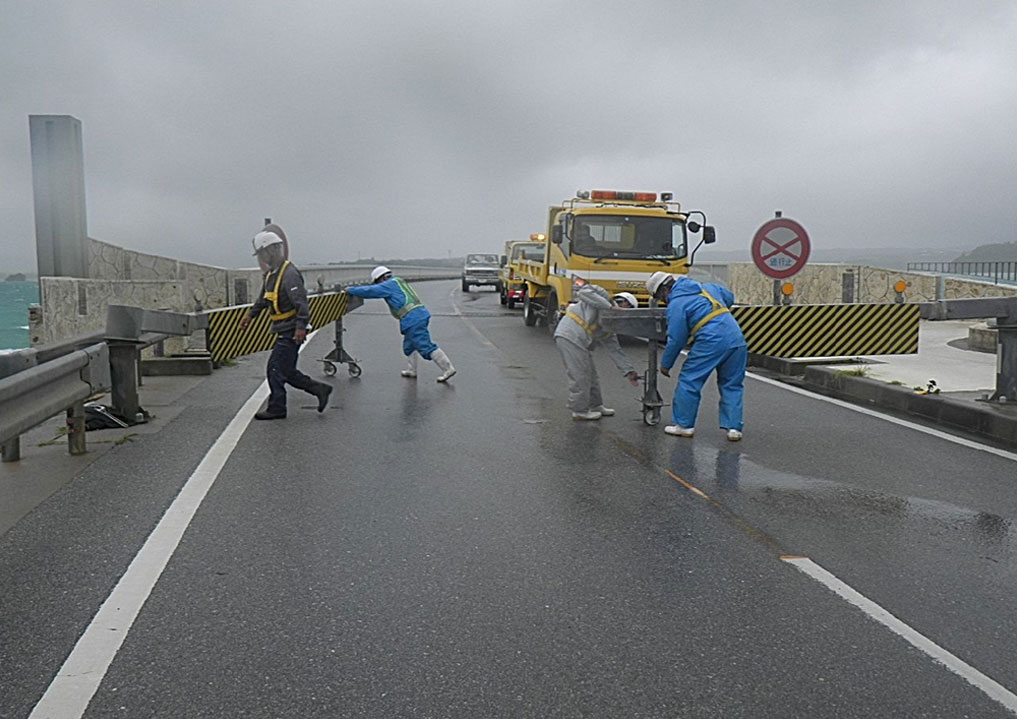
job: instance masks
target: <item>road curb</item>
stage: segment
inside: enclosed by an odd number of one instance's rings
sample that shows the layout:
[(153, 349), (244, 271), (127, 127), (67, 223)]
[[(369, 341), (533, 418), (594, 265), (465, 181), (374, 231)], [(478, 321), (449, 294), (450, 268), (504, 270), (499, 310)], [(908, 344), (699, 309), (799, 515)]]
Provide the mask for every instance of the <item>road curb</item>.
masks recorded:
[(955, 399), (943, 394), (927, 395), (919, 394), (909, 387), (899, 386), (863, 377), (849, 375), (834, 367), (812, 365), (804, 368), (803, 379), (808, 387), (844, 400), (901, 412), (972, 433), (1012, 446), (1017, 446), (1017, 415), (1006, 408), (983, 402)]

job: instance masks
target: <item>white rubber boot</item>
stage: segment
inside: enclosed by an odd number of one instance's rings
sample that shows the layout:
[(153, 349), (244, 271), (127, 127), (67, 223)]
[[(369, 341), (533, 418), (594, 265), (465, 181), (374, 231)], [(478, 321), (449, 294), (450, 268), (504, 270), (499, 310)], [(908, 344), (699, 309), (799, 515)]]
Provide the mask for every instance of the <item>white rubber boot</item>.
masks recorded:
[(443, 350), (439, 349), (433, 352), (431, 358), (435, 363), (444, 373), (437, 378), (437, 382), (447, 382), (450, 378), (456, 374), (456, 370)]
[(404, 377), (411, 378), (417, 378), (417, 365), (419, 356), (416, 350), (408, 356), (407, 361), (408, 365), (407, 369), (402, 370), (400, 374)]

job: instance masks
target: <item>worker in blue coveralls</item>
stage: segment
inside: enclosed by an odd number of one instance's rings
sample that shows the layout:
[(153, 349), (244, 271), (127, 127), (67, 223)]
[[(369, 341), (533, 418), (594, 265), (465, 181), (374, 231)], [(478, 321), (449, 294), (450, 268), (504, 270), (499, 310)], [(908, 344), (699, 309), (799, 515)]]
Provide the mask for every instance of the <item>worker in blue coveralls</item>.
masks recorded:
[(667, 342), (661, 358), (660, 372), (668, 377), (682, 349), (692, 343), (679, 374), (672, 407), (673, 424), (665, 427), (666, 434), (692, 438), (700, 402), (702, 388), (711, 373), (716, 369), (719, 394), (719, 420), (721, 429), (726, 431), (728, 441), (739, 441), (743, 435), (743, 387), (748, 355), (746, 342), (739, 326), (730, 311), (734, 301), (733, 293), (725, 287), (712, 283), (701, 284), (685, 276), (675, 276), (656, 271), (646, 282), (647, 289), (656, 300), (667, 305)]
[(298, 349), (306, 340), (310, 311), (303, 277), (295, 265), (285, 258), (283, 241), (279, 235), (270, 231), (262, 231), (253, 238), (254, 253), (268, 270), (264, 278), (263, 293), (240, 322), (240, 329), (244, 331), (263, 309), (270, 309), (271, 331), (277, 335), (267, 366), (267, 379), (270, 389), (270, 394), (266, 407), (255, 414), (257, 420), (284, 419), (287, 415), (287, 406), (285, 385), (289, 384), (315, 396), (318, 400), (317, 411), (323, 413), (333, 388), (327, 384), (315, 381), (297, 369)]
[(401, 371), (401, 375), (408, 378), (417, 378), (417, 356), (434, 362), (443, 373), (436, 380), (441, 383), (447, 382), (457, 372), (446, 354), (432, 341), (428, 328), (430, 313), (407, 282), (401, 278), (395, 277), (386, 266), (377, 266), (371, 273), (372, 285), (346, 287), (345, 291), (351, 295), (363, 298), (382, 298), (388, 305), (391, 313), (400, 323), (400, 331), (403, 336), (403, 350), (408, 362), (407, 368)]

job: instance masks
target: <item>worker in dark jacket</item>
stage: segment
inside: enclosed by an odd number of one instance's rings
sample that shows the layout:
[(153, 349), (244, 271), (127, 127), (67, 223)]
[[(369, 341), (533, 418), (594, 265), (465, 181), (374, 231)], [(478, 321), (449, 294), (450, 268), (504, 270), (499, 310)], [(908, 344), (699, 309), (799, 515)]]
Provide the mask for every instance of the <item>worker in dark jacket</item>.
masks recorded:
[(296, 368), (299, 347), (306, 339), (310, 312), (303, 277), (297, 268), (284, 257), (283, 240), (274, 232), (262, 231), (253, 238), (254, 253), (268, 270), (265, 276), (262, 296), (254, 303), (250, 311), (241, 321), (240, 327), (244, 331), (263, 309), (271, 310), (271, 331), (277, 335), (267, 366), (267, 378), (270, 389), (270, 395), (266, 407), (254, 415), (256, 420), (284, 419), (287, 415), (285, 383), (314, 395), (318, 400), (318, 412), (324, 412), (332, 387), (326, 383), (314, 381)]

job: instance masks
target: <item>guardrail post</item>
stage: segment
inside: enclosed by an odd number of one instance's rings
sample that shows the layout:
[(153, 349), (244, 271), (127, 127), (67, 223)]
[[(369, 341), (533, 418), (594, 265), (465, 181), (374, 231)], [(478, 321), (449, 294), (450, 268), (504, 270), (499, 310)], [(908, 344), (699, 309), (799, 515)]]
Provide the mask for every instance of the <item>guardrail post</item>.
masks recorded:
[(0, 446), (0, 455), (2, 455), (2, 462), (12, 462), (19, 461), (21, 457), (20, 446), (20, 436), (11, 439)]
[(79, 401), (74, 403), (71, 407), (66, 410), (66, 416), (68, 439), (68, 450), (71, 455), (81, 455), (87, 453), (86, 440), (86, 430), (84, 402)]
[(130, 423), (138, 422), (138, 416), (141, 412), (140, 408), (138, 390), (137, 348), (134, 343), (109, 341), (110, 370), (112, 387), (111, 394), (111, 401), (113, 410)]

